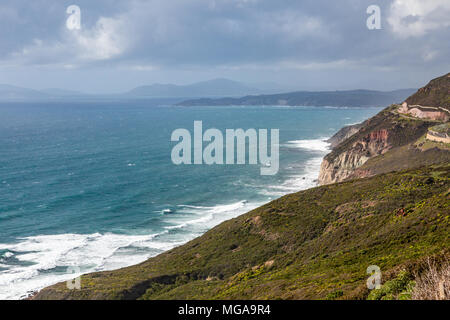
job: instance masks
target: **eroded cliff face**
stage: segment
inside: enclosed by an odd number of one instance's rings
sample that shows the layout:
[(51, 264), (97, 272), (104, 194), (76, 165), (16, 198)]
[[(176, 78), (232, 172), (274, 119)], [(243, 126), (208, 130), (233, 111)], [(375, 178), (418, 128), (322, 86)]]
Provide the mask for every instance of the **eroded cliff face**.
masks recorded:
[(324, 159), (321, 165), (318, 181), (319, 185), (324, 185), (342, 181), (349, 177), (353, 172), (357, 168), (364, 164), (369, 158), (364, 156), (360, 156), (358, 153), (345, 152), (337, 158), (330, 162), (326, 159)]
[[(430, 153), (422, 154), (424, 150), (415, 144), (420, 138), (425, 138), (430, 127), (436, 126), (436, 122), (429, 119), (409, 116), (399, 113), (399, 105), (392, 105), (364, 122), (358, 131), (335, 146), (329, 154), (324, 158), (318, 179), (319, 185), (335, 183), (350, 179), (366, 177), (394, 170), (412, 168), (422, 162), (430, 164), (434, 163)], [(447, 158), (447, 154), (438, 153), (437, 156)], [(376, 157), (381, 160), (371, 159)], [(438, 145), (434, 147), (441, 149)]]
[(358, 123), (360, 124), (355, 124), (346, 126), (341, 129), (329, 139), (326, 141), (330, 143), (332, 149), (338, 146), (339, 144), (358, 132), (363, 125), (363, 123)]
[(389, 131), (386, 129), (373, 131), (354, 142), (351, 146), (342, 152), (338, 153), (337, 155), (331, 154), (325, 157), (321, 165), (318, 181), (320, 185), (329, 184), (342, 181), (351, 176), (357, 168), (361, 167), (364, 163), (372, 157), (382, 154), (388, 151), (391, 147), (389, 143)]
[(439, 121), (446, 122), (450, 120), (450, 113), (447, 109), (439, 107), (426, 107), (417, 105), (413, 106), (408, 106), (405, 101), (398, 109), (399, 113), (412, 116), (421, 119), (426, 119), (435, 121)]

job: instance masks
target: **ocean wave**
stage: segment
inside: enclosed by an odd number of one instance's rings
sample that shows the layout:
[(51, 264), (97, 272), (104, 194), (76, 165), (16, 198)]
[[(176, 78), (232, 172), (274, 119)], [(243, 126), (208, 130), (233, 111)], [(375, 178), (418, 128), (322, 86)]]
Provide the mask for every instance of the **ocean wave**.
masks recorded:
[(201, 206), (183, 205), (179, 205), (182, 209), (178, 210), (181, 212), (196, 213), (204, 214), (205, 212), (216, 213), (223, 213), (239, 209), (245, 207), (245, 205), (249, 203), (248, 202), (247, 200), (242, 200), (229, 204), (218, 205), (212, 206)]
[(275, 185), (268, 185), (265, 189), (260, 191), (260, 194), (267, 196), (274, 197), (279, 197), (293, 192), (297, 192), (303, 190), (309, 189), (317, 186), (317, 181), (319, 172), (323, 157), (317, 157), (307, 160), (304, 165), (303, 172), (304, 173), (292, 175), (288, 178), (282, 183)]
[(14, 256), (14, 253), (10, 251), (7, 251), (1, 255), (1, 258), (7, 259)]
[[(161, 232), (145, 235), (133, 235), (109, 233), (45, 235), (34, 236), (17, 239), (17, 243), (0, 244), (0, 250), (5, 250), (2, 255), (3, 259), (12, 255), (17, 259), (16, 263), (10, 264), (6, 261), (2, 261), (2, 270), (0, 274), (0, 299), (23, 299), (32, 293), (55, 283), (72, 279), (82, 274), (99, 271), (112, 270), (140, 263), (155, 255), (187, 242), (220, 222), (240, 215), (260, 205), (256, 203), (249, 204), (245, 199), (234, 203), (207, 207), (201, 206), (180, 205), (178, 211), (186, 215), (171, 219), (169, 214), (168, 218), (163, 221), (168, 224)], [(70, 267), (79, 268), (79, 273), (69, 273), (65, 271)], [(183, 229), (184, 233), (180, 233), (179, 229)]]
[[(175, 218), (165, 220), (175, 224), (164, 228), (170, 230), (186, 228), (190, 227), (192, 232), (195, 232), (209, 228), (227, 219), (231, 219), (255, 208), (262, 204), (260, 203), (249, 203), (246, 199), (228, 204), (224, 204), (213, 206), (203, 206), (183, 205), (179, 205), (180, 209), (176, 211), (179, 213), (184, 214), (184, 218), (179, 216)], [(196, 226), (201, 228), (197, 230)]]
[[(200, 235), (207, 230), (224, 221), (236, 217), (257, 207), (276, 197), (315, 186), (322, 157), (316, 157), (304, 162), (302, 172), (291, 176), (281, 184), (261, 187), (261, 192), (268, 196), (264, 202), (250, 202), (245, 199), (228, 203), (211, 206), (201, 206), (188, 204), (182, 205), (172, 205), (168, 204), (160, 209), (164, 217), (162, 221), (165, 225), (161, 232), (144, 235), (133, 235), (109, 233), (75, 234), (44, 235), (21, 238), (15, 243), (0, 244), (0, 250), (7, 250), (2, 253), (2, 269), (0, 273), (0, 299), (17, 299), (24, 298), (31, 293), (58, 282), (69, 280), (81, 274), (98, 271), (112, 270), (136, 264), (169, 249), (182, 244)], [(284, 147), (306, 149), (321, 155), (328, 151), (328, 144), (322, 139), (296, 140), (285, 142)], [(69, 273), (65, 271), (69, 267), (81, 268), (79, 273)], [(13, 254), (14, 264), (8, 262), (7, 258), (12, 257)]]
[(326, 140), (329, 138), (323, 138), (319, 139), (315, 139), (295, 140), (289, 141), (285, 143), (281, 146), (291, 148), (297, 148), (304, 149), (312, 151), (326, 152), (330, 151), (330, 145)]
[[(330, 150), (330, 145), (327, 141), (328, 138), (324, 137), (319, 139), (314, 139), (294, 140), (284, 143), (283, 146), (289, 148), (296, 148), (311, 151), (318, 156), (311, 158), (301, 165), (302, 169), (298, 170), (302, 172), (292, 174), (282, 183), (275, 185), (270, 185), (265, 188), (265, 190), (261, 190), (260, 193), (266, 196), (277, 197), (285, 195), (289, 193), (295, 192), (308, 189), (317, 186), (317, 180), (323, 158)], [(289, 170), (293, 170), (293, 167), (290, 167)]]
[(0, 299), (17, 299), (24, 298), (32, 292), (61, 281), (65, 281), (78, 276), (78, 274), (56, 271), (74, 267), (79, 268), (81, 273), (116, 269), (136, 264), (146, 260), (150, 257), (184, 243), (185, 239), (181, 241), (163, 241), (156, 238), (167, 231), (161, 233), (146, 235), (130, 235), (106, 233), (106, 234), (97, 233), (84, 235), (79, 234), (42, 235), (18, 239), (18, 243), (6, 244), (0, 244), (0, 248), (13, 251), (18, 262), (13, 265), (3, 262), (3, 268), (8, 269), (2, 271), (0, 275)]

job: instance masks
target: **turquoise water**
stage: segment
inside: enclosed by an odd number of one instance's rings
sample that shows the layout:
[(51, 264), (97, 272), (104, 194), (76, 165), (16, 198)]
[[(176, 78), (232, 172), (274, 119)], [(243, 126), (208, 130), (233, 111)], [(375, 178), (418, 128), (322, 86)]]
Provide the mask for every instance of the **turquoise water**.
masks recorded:
[[(236, 216), (284, 194), (314, 186), (321, 160), (328, 151), (328, 146), (323, 140), (345, 125), (362, 121), (381, 109), (346, 109), (302, 107), (204, 107), (192, 108), (157, 106), (147, 102), (51, 104), (0, 104), (0, 298), (13, 299), (19, 298), (34, 290), (75, 276), (67, 273), (67, 267), (76, 267), (75, 273), (114, 269), (135, 264), (198, 236), (218, 223)], [(173, 165), (170, 157), (172, 147), (176, 144), (170, 141), (171, 132), (179, 127), (193, 131), (194, 120), (202, 120), (204, 130), (214, 127), (220, 129), (255, 128), (280, 129), (280, 170), (276, 176), (261, 176), (259, 165)]]

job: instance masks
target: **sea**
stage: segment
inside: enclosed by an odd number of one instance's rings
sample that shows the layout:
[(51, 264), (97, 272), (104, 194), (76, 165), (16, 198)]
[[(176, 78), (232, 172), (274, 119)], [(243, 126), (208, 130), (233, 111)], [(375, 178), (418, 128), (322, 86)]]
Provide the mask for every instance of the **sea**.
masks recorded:
[[(321, 160), (330, 150), (326, 140), (343, 126), (360, 122), (379, 112), (382, 108), (358, 108), (262, 106), (198, 107), (179, 107), (147, 101), (98, 102), (0, 103), (0, 299), (22, 299), (42, 288), (90, 272), (116, 269), (136, 264), (195, 238), (222, 222), (240, 215), (283, 195), (316, 186)], [(202, 121), (203, 129), (216, 128), (225, 133), (225, 129), (279, 129), (280, 168), (275, 176), (260, 175), (260, 165), (174, 165), (171, 160), (171, 152), (176, 142), (170, 141), (174, 129), (183, 128), (193, 132), (194, 121)]]

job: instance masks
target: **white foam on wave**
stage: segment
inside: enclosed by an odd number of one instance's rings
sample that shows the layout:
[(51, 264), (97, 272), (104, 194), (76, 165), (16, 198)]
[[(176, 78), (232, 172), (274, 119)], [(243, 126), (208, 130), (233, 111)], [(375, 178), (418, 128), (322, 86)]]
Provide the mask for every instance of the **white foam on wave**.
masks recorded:
[(290, 193), (308, 189), (317, 186), (317, 180), (323, 158), (330, 150), (330, 145), (326, 140), (329, 138), (322, 138), (320, 139), (291, 140), (282, 145), (285, 147), (302, 149), (314, 152), (317, 156), (306, 161), (303, 165), (303, 167), (298, 174), (293, 174), (286, 180), (280, 184), (268, 186), (266, 189), (261, 191), (260, 193), (271, 197), (275, 196), (276, 197), (282, 196)]
[[(181, 206), (177, 212), (185, 213), (185, 217), (169, 217), (165, 222), (174, 225), (166, 227), (161, 233), (146, 235), (129, 235), (108, 233), (44, 235), (22, 238), (17, 243), (5, 244), (0, 244), (0, 249), (15, 252), (15, 256), (21, 263), (3, 266), (8, 269), (0, 271), (0, 299), (21, 299), (45, 287), (61, 281), (67, 281), (85, 273), (99, 271), (112, 270), (140, 263), (159, 253), (180, 245), (200, 235), (206, 230), (226, 220), (240, 215), (261, 205), (257, 203), (251, 204), (244, 200), (233, 203), (208, 207), (204, 206)], [(57, 272), (55, 268), (67, 269), (69, 267), (79, 268), (80, 272), (76, 274), (63, 271)], [(186, 229), (184, 235), (169, 237), (170, 231), (176, 229)], [(34, 264), (24, 264), (25, 262)]]
[(297, 148), (304, 149), (312, 151), (327, 152), (329, 152), (330, 148), (329, 150), (330, 144), (325, 140), (328, 138), (324, 138), (320, 139), (313, 139), (299, 140), (295, 140), (289, 141), (282, 145), (282, 146), (290, 148)]
[(242, 208), (247, 204), (247, 200), (242, 200), (237, 202), (229, 204), (212, 206), (211, 207), (205, 206), (195, 206), (183, 205), (179, 205), (179, 207), (184, 208), (184, 210), (188, 209), (188, 211), (193, 212), (201, 213), (205, 210), (211, 211), (213, 213), (222, 213), (232, 211), (237, 209)]
[(5, 252), (3, 255), (4, 258), (9, 258), (15, 255), (13, 253), (8, 251), (9, 252)]
[(180, 209), (176, 211), (185, 215), (185, 218), (179, 216), (175, 218), (166, 220), (167, 222), (171, 222), (175, 224), (164, 228), (171, 230), (175, 229), (190, 228), (190, 231), (198, 235), (200, 233), (228, 219), (236, 217), (257, 207), (263, 203), (250, 203), (245, 200), (241, 200), (230, 204), (211, 206), (203, 206), (179, 205)]
[(275, 185), (269, 185), (266, 189), (259, 192), (267, 196), (275, 197), (279, 197), (291, 193), (312, 188), (317, 186), (317, 181), (321, 163), (323, 158), (320, 157), (310, 159), (306, 162), (302, 173), (292, 175), (286, 180), (283, 183)]
[[(140, 235), (104, 234), (96, 233), (87, 235), (77, 234), (46, 235), (21, 238), (17, 243), (7, 244), (0, 244), (0, 249), (10, 250), (16, 253), (15, 257), (23, 264), (5, 265), (7, 270), (0, 271), (0, 299), (19, 299), (24, 298), (31, 293), (58, 282), (72, 279), (80, 274), (51, 271), (58, 267), (66, 268), (71, 267), (80, 268), (81, 273), (117, 269), (139, 263), (160, 252), (168, 250), (183, 243), (185, 241), (160, 241), (154, 239), (160, 234)], [(30, 266), (23, 263), (34, 263)]]
[[(72, 279), (80, 274), (64, 272), (54, 272), (55, 268), (79, 267), (81, 274), (97, 271), (112, 270), (136, 264), (146, 260), (150, 257), (184, 243), (198, 236), (207, 230), (224, 221), (238, 216), (255, 208), (276, 197), (289, 193), (310, 188), (315, 186), (322, 158), (329, 150), (329, 144), (323, 139), (289, 141), (282, 146), (289, 148), (297, 148), (312, 151), (315, 157), (305, 162), (301, 173), (292, 175), (285, 181), (278, 185), (264, 187), (263, 193), (269, 196), (265, 202), (254, 202), (250, 203), (245, 200), (238, 201), (228, 204), (209, 206), (179, 205), (176, 210), (164, 209), (161, 213), (170, 213), (165, 216), (164, 222), (168, 224), (163, 232), (156, 234), (144, 235), (102, 234), (98, 233), (83, 235), (77, 234), (46, 235), (23, 238), (12, 244), (0, 244), (0, 249), (9, 250), (21, 262), (32, 262), (34, 265), (8, 264), (1, 266), (8, 269), (0, 271), (0, 299), (17, 299), (24, 298), (31, 293), (58, 282)], [(181, 229), (181, 233), (177, 232), (175, 237), (169, 237), (177, 229)]]

